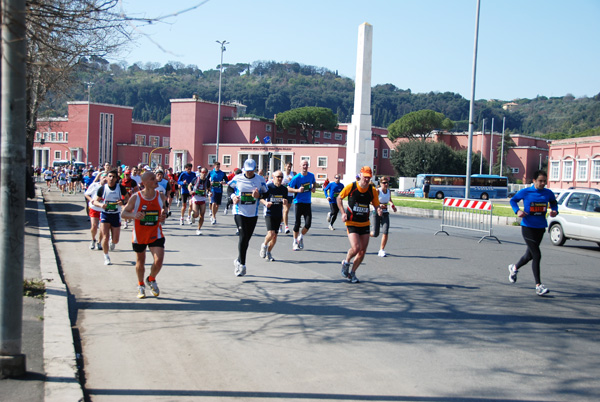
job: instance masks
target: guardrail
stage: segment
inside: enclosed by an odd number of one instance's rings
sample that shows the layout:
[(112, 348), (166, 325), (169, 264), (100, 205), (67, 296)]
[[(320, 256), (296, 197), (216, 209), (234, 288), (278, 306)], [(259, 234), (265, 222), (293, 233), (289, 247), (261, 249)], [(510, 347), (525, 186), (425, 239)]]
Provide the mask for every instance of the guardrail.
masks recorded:
[(492, 238), (501, 243), (499, 239), (492, 234), (492, 218), (493, 206), (492, 202), (479, 200), (459, 198), (445, 198), (443, 204), (441, 229), (434, 234), (443, 233), (450, 235), (444, 228), (456, 228), (464, 230), (487, 233), (479, 240), (478, 244), (485, 238)]

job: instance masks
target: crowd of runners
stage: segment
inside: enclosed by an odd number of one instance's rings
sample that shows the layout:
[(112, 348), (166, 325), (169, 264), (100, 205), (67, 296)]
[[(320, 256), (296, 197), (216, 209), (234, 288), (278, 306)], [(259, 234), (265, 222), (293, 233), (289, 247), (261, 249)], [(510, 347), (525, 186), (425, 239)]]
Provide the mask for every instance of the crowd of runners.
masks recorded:
[[(90, 219), (90, 249), (102, 251), (105, 265), (111, 265), (110, 253), (119, 242), (121, 228), (132, 226), (132, 247), (136, 255), (136, 271), (138, 282), (138, 298), (145, 298), (147, 286), (155, 297), (161, 293), (155, 280), (163, 265), (165, 240), (162, 226), (174, 209), (180, 225), (197, 225), (195, 234), (201, 237), (207, 211), (210, 217), (210, 225), (217, 225), (217, 217), (225, 194), (226, 201), (223, 214), (233, 213), (238, 237), (238, 254), (233, 263), (235, 276), (241, 277), (247, 273), (246, 260), (249, 243), (255, 229), (261, 207), (267, 231), (260, 247), (259, 256), (268, 261), (274, 261), (273, 251), (280, 233), (292, 234), (292, 251), (304, 250), (304, 240), (312, 225), (312, 196), (317, 190), (315, 175), (308, 171), (308, 161), (301, 161), (297, 175), (293, 172), (291, 163), (265, 177), (261, 171), (256, 172), (256, 161), (248, 158), (241, 168), (228, 174), (221, 170), (218, 161), (210, 169), (200, 166), (193, 172), (193, 164), (187, 164), (182, 172), (174, 173), (172, 169), (151, 169), (147, 166), (120, 167), (114, 168), (108, 163), (97, 169), (90, 167), (81, 172), (80, 188), (86, 198), (86, 211)], [(390, 225), (389, 210), (397, 211), (390, 194), (389, 177), (380, 177), (378, 186), (372, 183), (373, 173), (369, 166), (363, 166), (355, 181), (343, 186), (339, 173), (322, 187), (330, 208), (326, 218), (330, 230), (335, 230), (334, 225), (339, 215), (346, 228), (350, 247), (341, 265), (341, 275), (351, 283), (359, 283), (357, 271), (365, 256), (370, 238), (381, 236), (378, 257), (385, 257)], [(537, 172), (533, 187), (518, 193), (511, 202), (516, 214), (522, 218), (523, 235), (528, 247), (526, 254), (517, 263), (509, 266), (509, 282), (516, 282), (518, 268), (532, 260), (537, 295), (548, 294), (548, 289), (541, 283), (539, 264), (541, 257), (539, 245), (544, 228), (547, 203), (552, 207), (552, 215), (556, 214), (556, 202), (551, 191), (544, 189), (545, 172)], [(53, 184), (62, 189), (66, 167), (53, 174), (50, 170), (42, 172), (49, 192)], [(154, 257), (149, 276), (145, 276), (146, 247)], [(288, 217), (292, 205), (295, 211), (294, 226), (290, 232)], [(524, 199), (524, 209), (519, 209), (517, 203)], [(73, 192), (81, 191), (75, 185)]]

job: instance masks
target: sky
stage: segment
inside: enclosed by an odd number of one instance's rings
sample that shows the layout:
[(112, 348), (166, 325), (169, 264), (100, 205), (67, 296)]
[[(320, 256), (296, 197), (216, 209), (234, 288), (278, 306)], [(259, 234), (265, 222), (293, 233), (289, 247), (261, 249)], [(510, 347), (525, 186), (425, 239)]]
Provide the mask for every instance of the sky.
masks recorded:
[[(197, 66), (202, 70), (217, 69), (220, 62), (221, 48), (217, 41), (229, 41), (223, 56), (223, 64), (250, 63), (257, 61), (292, 62), (330, 69), (346, 77), (355, 79), (358, 26), (366, 21), (373, 26), (372, 86), (379, 84), (392, 84), (401, 89), (409, 89), (414, 93), (453, 91), (470, 100), (477, 0), (169, 0), (120, 0), (122, 11), (130, 17), (154, 19), (163, 18), (151, 24), (132, 23), (136, 37), (123, 52), (108, 60), (128, 64), (153, 62), (163, 65), (170, 61)], [(600, 92), (600, 0), (481, 0), (475, 94), (476, 99), (508, 100), (541, 96), (553, 97), (571, 94), (576, 97), (593, 96)]]

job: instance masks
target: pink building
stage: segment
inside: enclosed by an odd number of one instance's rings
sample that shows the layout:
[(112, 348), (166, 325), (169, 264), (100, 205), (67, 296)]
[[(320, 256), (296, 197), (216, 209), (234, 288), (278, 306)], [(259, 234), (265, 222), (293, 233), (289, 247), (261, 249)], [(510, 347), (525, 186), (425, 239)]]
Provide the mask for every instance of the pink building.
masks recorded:
[(554, 189), (565, 189), (571, 187), (600, 188), (600, 136), (585, 137), (551, 141), (548, 165), (548, 187)]

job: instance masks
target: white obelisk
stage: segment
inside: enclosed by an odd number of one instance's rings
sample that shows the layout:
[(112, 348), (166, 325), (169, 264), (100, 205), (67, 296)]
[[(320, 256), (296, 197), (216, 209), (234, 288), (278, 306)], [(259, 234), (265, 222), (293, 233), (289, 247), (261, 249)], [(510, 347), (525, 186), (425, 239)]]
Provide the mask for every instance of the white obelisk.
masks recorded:
[(348, 126), (346, 152), (346, 170), (344, 175), (343, 182), (347, 184), (354, 181), (362, 166), (369, 166), (373, 169), (374, 147), (374, 142), (372, 138), (371, 92), (372, 49), (373, 27), (369, 23), (364, 23), (359, 26), (358, 35), (357, 58), (355, 85), (354, 113)]

